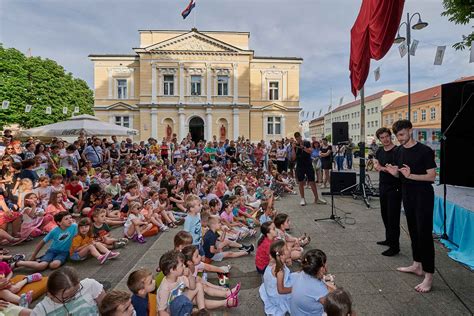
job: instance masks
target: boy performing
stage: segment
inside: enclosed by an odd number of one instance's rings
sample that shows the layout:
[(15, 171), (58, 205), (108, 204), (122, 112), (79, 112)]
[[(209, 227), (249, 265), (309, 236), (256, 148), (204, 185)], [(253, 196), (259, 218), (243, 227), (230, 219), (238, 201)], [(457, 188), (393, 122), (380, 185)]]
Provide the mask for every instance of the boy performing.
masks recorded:
[(387, 164), (387, 170), (393, 175), (400, 178), (402, 185), (402, 198), (407, 220), (414, 262), (411, 266), (398, 268), (397, 270), (402, 272), (413, 273), (422, 277), (424, 271), (424, 281), (416, 286), (415, 290), (423, 293), (431, 290), (434, 270), (434, 245), (432, 237), (433, 223), (434, 193), (432, 185), (436, 176), (436, 164), (434, 158), (434, 153), (431, 148), (416, 141), (412, 137), (412, 125), (410, 121), (406, 120), (399, 120), (393, 124), (392, 128), (401, 146), (399, 148), (395, 156), (395, 165)]

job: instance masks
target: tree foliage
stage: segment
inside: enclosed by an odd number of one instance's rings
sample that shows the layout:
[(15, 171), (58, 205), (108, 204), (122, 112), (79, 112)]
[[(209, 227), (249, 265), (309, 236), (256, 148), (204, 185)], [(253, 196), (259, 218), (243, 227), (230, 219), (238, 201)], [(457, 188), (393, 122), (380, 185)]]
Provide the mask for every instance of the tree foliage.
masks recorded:
[[(454, 23), (464, 25), (469, 24), (470, 20), (474, 20), (474, 2), (470, 0), (443, 0), (443, 4), (445, 11), (440, 14), (443, 16), (447, 16), (449, 21)], [(466, 48), (470, 48), (474, 41), (474, 31), (467, 35), (462, 35), (462, 41), (456, 43), (452, 46), (457, 50), (462, 50)]]
[[(75, 107), (79, 107), (79, 114), (93, 114), (92, 108), (94, 100), (92, 91), (84, 80), (73, 77), (71, 73), (66, 73), (65, 69), (52, 60), (38, 57), (27, 57), (19, 51), (13, 48), (5, 49), (0, 42), (0, 103), (4, 100), (10, 101), (10, 107), (5, 110), (0, 108), (0, 127), (12, 124), (18, 124), (22, 127), (29, 128), (62, 121), (71, 117)], [(29, 113), (25, 113), (25, 108), (27, 104), (33, 105)], [(51, 106), (52, 111), (50, 115), (46, 114), (46, 106)], [(63, 107), (68, 107), (68, 114), (63, 114)]]

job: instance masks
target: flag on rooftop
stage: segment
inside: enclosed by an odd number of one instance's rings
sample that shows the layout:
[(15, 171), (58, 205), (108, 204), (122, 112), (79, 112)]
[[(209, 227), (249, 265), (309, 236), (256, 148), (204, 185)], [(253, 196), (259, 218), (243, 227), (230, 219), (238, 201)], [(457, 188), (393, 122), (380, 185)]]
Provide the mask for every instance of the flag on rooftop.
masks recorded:
[(195, 0), (190, 0), (190, 1), (187, 7), (183, 10), (181, 14), (184, 20), (190, 14), (192, 10), (195, 6), (196, 4)]

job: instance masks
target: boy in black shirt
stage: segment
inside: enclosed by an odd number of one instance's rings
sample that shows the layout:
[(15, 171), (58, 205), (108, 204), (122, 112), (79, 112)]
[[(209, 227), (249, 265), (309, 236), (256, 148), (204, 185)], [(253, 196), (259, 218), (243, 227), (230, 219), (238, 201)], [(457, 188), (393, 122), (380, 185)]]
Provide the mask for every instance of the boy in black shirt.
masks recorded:
[(432, 237), (433, 223), (434, 193), (432, 185), (436, 176), (436, 164), (434, 160), (434, 153), (432, 149), (427, 146), (417, 142), (412, 137), (412, 125), (410, 121), (406, 120), (399, 120), (393, 124), (392, 129), (401, 145), (396, 154), (395, 160), (396, 164), (392, 165), (387, 165), (387, 170), (393, 175), (400, 178), (402, 185), (402, 198), (407, 220), (411, 243), (414, 262), (411, 266), (398, 268), (397, 270), (402, 272), (413, 273), (422, 277), (424, 271), (424, 281), (416, 286), (415, 290), (423, 293), (431, 290), (434, 270), (434, 245)]
[(393, 256), (399, 253), (400, 220), (401, 204), (401, 186), (400, 179), (390, 174), (385, 166), (389, 164), (395, 165), (394, 158), (395, 153), (398, 147), (392, 143), (391, 132), (388, 128), (382, 127), (376, 131), (376, 136), (381, 142), (383, 146), (378, 149), (375, 154), (376, 159), (374, 160), (375, 168), (379, 173), (379, 180), (380, 201), (381, 213), (386, 232), (386, 240), (377, 242), (377, 244), (389, 246), (389, 249), (385, 250), (381, 255), (388, 256)]

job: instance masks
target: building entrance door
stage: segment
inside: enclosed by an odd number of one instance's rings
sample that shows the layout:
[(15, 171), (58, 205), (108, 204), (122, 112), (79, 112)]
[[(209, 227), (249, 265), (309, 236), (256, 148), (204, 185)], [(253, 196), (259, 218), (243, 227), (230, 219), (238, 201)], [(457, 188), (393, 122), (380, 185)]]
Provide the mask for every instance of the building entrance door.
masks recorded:
[(195, 117), (190, 120), (189, 125), (189, 131), (191, 135), (192, 139), (195, 143), (199, 142), (200, 140), (204, 140), (204, 121), (199, 117)]

